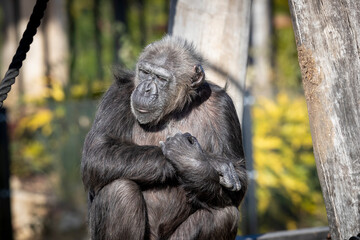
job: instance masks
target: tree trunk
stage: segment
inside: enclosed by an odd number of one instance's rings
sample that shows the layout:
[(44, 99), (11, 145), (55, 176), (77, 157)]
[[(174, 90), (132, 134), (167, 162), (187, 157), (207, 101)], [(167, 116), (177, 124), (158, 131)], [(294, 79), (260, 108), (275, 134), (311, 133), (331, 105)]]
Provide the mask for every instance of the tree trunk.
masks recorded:
[(233, 1), (229, 0), (219, 1), (211, 1), (201, 0), (197, 1), (189, 0), (172, 0), (171, 5), (169, 27), (169, 34), (181, 36), (192, 41), (208, 62), (208, 69), (205, 69), (207, 79), (223, 87), (228, 82), (228, 91), (233, 100), (240, 120), (242, 119), (243, 105), (243, 95), (245, 84), (246, 67), (247, 61), (249, 37), (250, 10), (251, 0), (243, 0)]
[(314, 153), (319, 177), (325, 202), (332, 239), (347, 239), (351, 236), (360, 232), (360, 85), (360, 0), (330, 0), (326, 1), (312, 0), (289, 0), (290, 7), (297, 44), (299, 60), (307, 104), (314, 147)]

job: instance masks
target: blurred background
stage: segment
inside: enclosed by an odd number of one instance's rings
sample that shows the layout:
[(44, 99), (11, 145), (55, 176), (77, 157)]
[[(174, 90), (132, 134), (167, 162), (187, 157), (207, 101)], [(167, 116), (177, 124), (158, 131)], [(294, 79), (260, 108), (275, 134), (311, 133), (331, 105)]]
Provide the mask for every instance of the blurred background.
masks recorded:
[[(80, 163), (83, 140), (91, 125), (99, 99), (113, 81), (112, 72), (116, 65), (133, 69), (141, 49), (149, 43), (159, 39), (167, 33), (170, 3), (166, 0), (51, 0), (43, 20), (12, 91), (5, 103), (7, 111), (7, 131), (9, 142), (11, 205), (11, 214), (14, 239), (87, 239), (86, 218), (86, 197), (80, 177)], [(287, 0), (253, 0), (250, 44), (246, 84), (247, 95), (244, 102), (249, 111), (247, 115), (251, 126), (246, 137), (249, 160), (251, 164), (249, 175), (254, 184), (254, 195), (247, 199), (242, 210), (243, 218), (239, 228), (239, 234), (265, 233), (271, 231), (321, 226), (327, 226), (326, 213), (316, 171), (306, 105), (302, 87), (295, 42)], [(31, 13), (36, 0), (0, 0), (0, 50), (1, 77), (5, 74)], [(6, 198), (9, 194), (2, 188), (0, 198)], [(7, 155), (0, 155), (2, 162)], [(5, 168), (0, 172), (6, 176)]]

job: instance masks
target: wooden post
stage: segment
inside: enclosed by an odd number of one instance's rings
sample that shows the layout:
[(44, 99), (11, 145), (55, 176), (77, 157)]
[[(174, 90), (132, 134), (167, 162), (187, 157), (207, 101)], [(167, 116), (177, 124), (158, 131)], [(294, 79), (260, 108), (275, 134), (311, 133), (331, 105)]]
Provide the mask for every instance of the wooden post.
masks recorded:
[(7, 126), (5, 110), (6, 109), (0, 108), (0, 231), (1, 239), (7, 239), (12, 240), (12, 226), (11, 221), (10, 200), (9, 179), (10, 175), (9, 162), (9, 151), (8, 149), (9, 145), (8, 143)]
[(293, 25), (297, 43), (299, 61), (307, 104), (314, 147), (314, 153), (319, 177), (325, 202), (332, 239), (346, 240), (360, 232), (360, 19), (360, 0), (288, 0), (291, 12)]
[(252, 93), (256, 98), (261, 96), (263, 97), (270, 98), (274, 96), (274, 88), (271, 83), (272, 77), (271, 77), (273, 69), (271, 69), (272, 61), (272, 48), (271, 44), (272, 40), (272, 21), (271, 10), (272, 2), (268, 0), (252, 0), (251, 23), (251, 36), (250, 51), (252, 54), (252, 63), (251, 65), (253, 73), (249, 74), (249, 78), (251, 86)]

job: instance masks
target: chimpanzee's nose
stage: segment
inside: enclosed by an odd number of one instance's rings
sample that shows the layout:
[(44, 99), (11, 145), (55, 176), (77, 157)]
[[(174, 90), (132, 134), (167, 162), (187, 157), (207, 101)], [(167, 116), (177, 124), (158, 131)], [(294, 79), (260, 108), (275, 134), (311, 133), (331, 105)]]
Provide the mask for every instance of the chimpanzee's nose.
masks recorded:
[(148, 82), (145, 87), (145, 92), (150, 92), (151, 91), (153, 87), (152, 86), (152, 82)]
[(156, 86), (154, 82), (152, 81), (146, 81), (142, 83), (141, 84), (140, 91), (144, 96), (148, 96), (155, 95), (157, 92)]

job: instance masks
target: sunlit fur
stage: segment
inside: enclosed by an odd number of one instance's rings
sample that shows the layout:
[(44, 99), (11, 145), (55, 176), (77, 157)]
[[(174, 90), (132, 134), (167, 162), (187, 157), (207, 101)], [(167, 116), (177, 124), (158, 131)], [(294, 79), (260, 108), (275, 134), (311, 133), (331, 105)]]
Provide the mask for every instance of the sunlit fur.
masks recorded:
[[(139, 58), (139, 62), (146, 61), (168, 67), (175, 77), (166, 99), (167, 106), (157, 121), (150, 124), (140, 124), (131, 110), (131, 95), (138, 83), (136, 72), (119, 70), (114, 83), (103, 96), (92, 127), (85, 140), (81, 167), (83, 183), (89, 194), (89, 220), (91, 239), (235, 239), (239, 217), (238, 207), (244, 196), (247, 186), (244, 155), (242, 146), (240, 125), (231, 99), (223, 89), (206, 81), (195, 87), (191, 87), (191, 77), (194, 72), (194, 66), (203, 60), (194, 50), (192, 45), (180, 39), (167, 36), (163, 39), (146, 47)], [(196, 138), (201, 148), (186, 147), (186, 144), (173, 145), (173, 149), (180, 153), (170, 160), (164, 157), (163, 151), (159, 145), (159, 140), (168, 143), (167, 138), (173, 136), (178, 132), (189, 133)], [(241, 184), (241, 190), (230, 190), (220, 184), (220, 170), (216, 166), (226, 166), (230, 164), (235, 167), (236, 178)], [(186, 161), (191, 158), (196, 164)]]
[[(151, 63), (152, 65), (161, 67), (171, 72), (173, 76), (172, 83), (166, 93), (161, 93), (160, 100), (158, 104), (161, 110), (159, 111), (154, 110), (152, 115), (143, 120), (144, 116), (138, 116), (132, 107), (133, 113), (137, 118), (142, 120), (141, 122), (157, 124), (165, 115), (175, 111), (181, 111), (185, 105), (192, 101), (197, 92), (197, 89), (191, 86), (191, 79), (194, 75), (194, 66), (199, 65), (204, 65), (204, 62), (201, 56), (196, 51), (193, 45), (182, 38), (167, 36), (162, 39), (147, 46), (143, 51), (140, 56), (136, 67), (135, 84), (138, 85), (140, 81), (139, 76), (139, 64), (143, 62)], [(161, 96), (165, 94), (166, 102)], [(166, 101), (169, 99), (173, 99), (170, 101)]]

